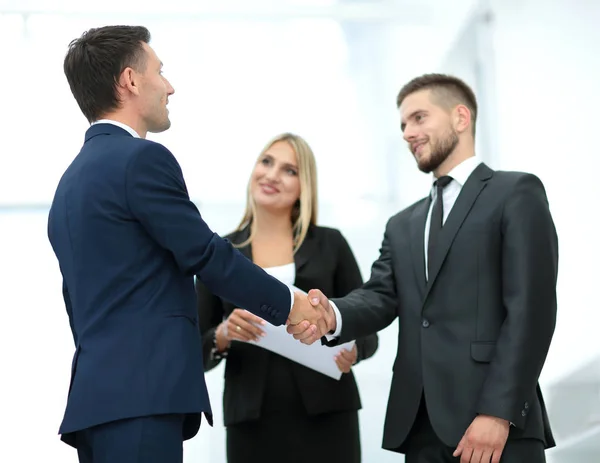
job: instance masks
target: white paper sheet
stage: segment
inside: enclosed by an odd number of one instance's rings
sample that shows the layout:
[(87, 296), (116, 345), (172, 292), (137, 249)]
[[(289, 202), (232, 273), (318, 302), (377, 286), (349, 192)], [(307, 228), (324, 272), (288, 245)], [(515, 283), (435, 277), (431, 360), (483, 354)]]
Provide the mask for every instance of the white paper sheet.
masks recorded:
[[(249, 342), (263, 348), (269, 350), (289, 359), (337, 380), (341, 378), (342, 373), (339, 369), (334, 359), (337, 353), (344, 349), (351, 350), (356, 342), (353, 341), (333, 347), (329, 347), (322, 345), (320, 339), (311, 345), (304, 344), (293, 338), (293, 336), (287, 333), (285, 324), (277, 327), (267, 322), (266, 324), (259, 327), (267, 334), (257, 342), (251, 341)], [(306, 293), (291, 285), (292, 290), (306, 294)]]

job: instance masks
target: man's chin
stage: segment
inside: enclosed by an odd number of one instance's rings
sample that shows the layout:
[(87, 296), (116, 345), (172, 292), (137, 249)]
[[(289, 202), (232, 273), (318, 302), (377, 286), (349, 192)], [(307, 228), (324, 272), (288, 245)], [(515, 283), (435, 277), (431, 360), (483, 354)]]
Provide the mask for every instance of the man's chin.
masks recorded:
[(423, 162), (417, 161), (417, 165), (420, 171), (427, 174), (431, 173), (433, 169), (430, 162)]
[(165, 119), (167, 120), (159, 124), (154, 125), (148, 129), (148, 132), (153, 133), (160, 133), (165, 131), (169, 129), (171, 125), (171, 121), (169, 119)]

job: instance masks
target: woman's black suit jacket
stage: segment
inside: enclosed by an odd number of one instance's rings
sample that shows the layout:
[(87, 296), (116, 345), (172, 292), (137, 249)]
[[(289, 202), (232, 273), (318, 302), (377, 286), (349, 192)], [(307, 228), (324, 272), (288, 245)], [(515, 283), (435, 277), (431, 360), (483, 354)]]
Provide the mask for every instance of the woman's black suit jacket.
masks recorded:
[[(355, 258), (346, 240), (338, 230), (319, 226), (312, 226), (294, 258), (296, 270), (295, 286), (305, 291), (318, 288), (329, 297), (342, 297), (362, 285), (362, 278)], [(274, 354), (250, 343), (232, 342), (226, 361), (223, 403), (225, 426), (260, 418), (261, 408), (268, 375), (269, 360)], [(359, 410), (362, 405), (353, 373), (343, 374), (339, 381), (335, 380), (291, 361), (292, 371), (306, 411), (310, 415), (341, 411)], [(196, 286), (200, 330), (203, 338), (205, 372), (219, 365), (219, 361), (210, 357), (216, 328), (236, 307), (212, 294), (201, 282), (197, 281)], [(377, 334), (356, 340), (359, 361), (371, 357), (379, 347)], [(234, 243), (241, 243), (249, 237), (249, 228), (225, 236)], [(242, 253), (252, 259), (251, 245), (239, 249)]]

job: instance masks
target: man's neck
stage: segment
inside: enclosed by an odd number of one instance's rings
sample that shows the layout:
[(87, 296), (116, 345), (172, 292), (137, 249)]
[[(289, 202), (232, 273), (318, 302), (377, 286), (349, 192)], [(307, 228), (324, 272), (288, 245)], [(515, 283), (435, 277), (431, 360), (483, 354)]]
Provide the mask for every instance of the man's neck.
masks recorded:
[(147, 130), (144, 125), (140, 118), (126, 113), (123, 111), (117, 111), (105, 114), (99, 119), (105, 119), (118, 122), (127, 126), (134, 130), (138, 134), (140, 138), (146, 138), (147, 134)]
[(448, 157), (433, 173), (436, 178), (438, 178), (446, 175), (450, 172), (457, 166), (467, 159), (475, 156), (474, 148), (472, 146), (468, 146), (460, 150), (460, 146), (457, 146), (456, 148)]

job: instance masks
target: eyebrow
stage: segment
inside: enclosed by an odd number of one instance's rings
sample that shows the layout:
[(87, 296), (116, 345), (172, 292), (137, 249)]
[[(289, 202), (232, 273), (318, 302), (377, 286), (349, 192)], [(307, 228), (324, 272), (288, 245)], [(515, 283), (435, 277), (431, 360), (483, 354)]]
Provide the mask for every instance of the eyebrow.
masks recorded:
[[(409, 114), (409, 116), (405, 119), (409, 120), (413, 118), (419, 113), (426, 113), (426, 111), (422, 109), (418, 109)], [(403, 122), (401, 124), (401, 131), (403, 132), (406, 126), (406, 124), (407, 123)]]
[[(289, 163), (284, 163), (285, 166), (290, 167), (295, 169), (299, 169), (298, 168), (296, 165)], [(265, 153), (263, 158), (267, 158), (274, 159), (273, 156), (267, 153)]]

